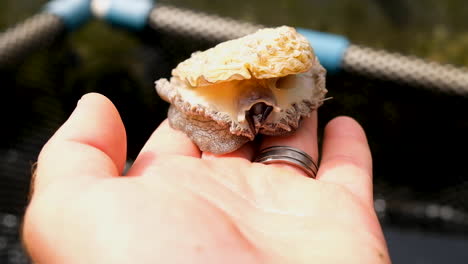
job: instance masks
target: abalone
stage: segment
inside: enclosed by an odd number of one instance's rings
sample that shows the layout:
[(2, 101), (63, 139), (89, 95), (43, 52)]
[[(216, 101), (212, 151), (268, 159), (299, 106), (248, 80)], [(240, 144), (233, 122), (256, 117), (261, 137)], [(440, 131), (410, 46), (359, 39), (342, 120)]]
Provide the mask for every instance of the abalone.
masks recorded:
[(236, 150), (259, 134), (278, 136), (293, 134), (299, 126), (302, 119), (308, 116), (323, 103), (327, 91), (325, 87), (325, 70), (320, 64), (308, 40), (291, 27), (283, 26), (276, 28), (266, 28), (241, 38), (224, 42), (203, 52), (196, 52), (188, 59), (180, 63), (173, 71), (170, 80), (162, 79), (156, 81), (156, 89), (159, 96), (171, 104), (168, 114), (169, 123), (173, 128), (183, 131), (201, 150), (217, 154), (229, 153)]

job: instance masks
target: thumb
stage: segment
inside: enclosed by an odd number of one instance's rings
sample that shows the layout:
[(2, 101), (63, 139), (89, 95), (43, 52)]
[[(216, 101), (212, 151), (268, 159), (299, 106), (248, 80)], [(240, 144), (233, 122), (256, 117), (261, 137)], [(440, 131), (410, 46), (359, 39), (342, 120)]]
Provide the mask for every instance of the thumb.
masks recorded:
[(99, 94), (92, 93), (84, 96), (80, 99), (75, 110), (69, 118), (44, 146), (39, 156), (35, 178), (32, 186), (36, 192), (40, 192), (53, 181), (62, 180), (75, 187), (79, 182), (88, 181), (97, 178), (118, 176), (122, 172), (126, 157), (126, 135), (124, 126), (117, 110), (110, 100)]

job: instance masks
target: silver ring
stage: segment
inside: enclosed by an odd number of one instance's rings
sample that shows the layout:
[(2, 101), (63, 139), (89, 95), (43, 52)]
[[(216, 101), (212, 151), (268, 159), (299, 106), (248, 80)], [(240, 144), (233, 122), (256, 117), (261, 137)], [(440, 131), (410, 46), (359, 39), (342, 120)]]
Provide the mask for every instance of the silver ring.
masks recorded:
[(315, 178), (318, 170), (318, 167), (311, 157), (305, 152), (295, 148), (287, 146), (273, 146), (261, 150), (258, 156), (253, 160), (256, 162), (265, 164), (282, 163), (294, 166), (302, 170), (309, 176), (312, 178)]

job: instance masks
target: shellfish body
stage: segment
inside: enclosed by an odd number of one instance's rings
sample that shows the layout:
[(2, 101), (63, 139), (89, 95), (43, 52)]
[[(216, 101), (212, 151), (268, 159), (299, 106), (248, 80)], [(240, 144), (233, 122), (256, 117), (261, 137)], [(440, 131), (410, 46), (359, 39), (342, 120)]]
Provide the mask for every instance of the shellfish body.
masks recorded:
[(327, 91), (325, 87), (325, 70), (320, 64), (306, 38), (296, 32), (294, 28), (283, 26), (283, 27), (262, 29), (250, 35), (237, 39), (225, 42), (203, 52), (196, 52), (188, 59), (180, 64), (173, 70), (171, 80), (161, 79), (155, 82), (157, 93), (165, 100), (171, 104), (168, 115), (171, 126), (186, 133), (201, 150), (218, 154), (229, 153), (239, 148), (258, 134), (273, 135), (277, 136), (291, 134), (299, 127), (301, 119), (307, 116), (322, 104)]

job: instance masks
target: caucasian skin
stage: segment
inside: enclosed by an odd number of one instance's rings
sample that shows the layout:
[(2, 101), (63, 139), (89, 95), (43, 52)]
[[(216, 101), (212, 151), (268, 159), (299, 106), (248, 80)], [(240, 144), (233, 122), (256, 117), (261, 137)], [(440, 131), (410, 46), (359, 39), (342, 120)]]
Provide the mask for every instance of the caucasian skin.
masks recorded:
[[(284, 165), (265, 165), (250, 162), (256, 149), (250, 143), (233, 153), (221, 156), (203, 153), (181, 132), (172, 129), (167, 122), (162, 123), (150, 138), (126, 176), (121, 176), (126, 158), (126, 141), (125, 130), (117, 111), (109, 100), (99, 94), (89, 94), (82, 98), (73, 114), (44, 147), (39, 157), (33, 195), (25, 217), (23, 235), (26, 248), (36, 263), (58, 264), (107, 263), (282, 263), (390, 263), (383, 235), (373, 208), (372, 195), (371, 157), (363, 130), (353, 119), (342, 117), (333, 120), (326, 127), (320, 168), (316, 179), (306, 178), (303, 172)], [(278, 138), (272, 137), (264, 139), (259, 148), (275, 145), (289, 145), (306, 151), (317, 161), (318, 153), (316, 135), (317, 117), (314, 113), (293, 136)]]

